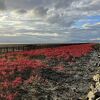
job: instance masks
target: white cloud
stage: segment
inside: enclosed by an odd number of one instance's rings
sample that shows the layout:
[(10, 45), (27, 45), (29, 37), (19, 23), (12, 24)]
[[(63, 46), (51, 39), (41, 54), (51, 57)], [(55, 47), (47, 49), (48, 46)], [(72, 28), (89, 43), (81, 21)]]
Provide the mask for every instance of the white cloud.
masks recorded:
[(16, 34), (18, 33), (14, 34), (12, 34), (6, 33), (8, 34), (3, 33), (1, 34), (0, 35), (2, 37), (13, 37), (20, 36), (20, 34)]
[(100, 40), (100, 38), (95, 38), (93, 39), (89, 39), (92, 40)]

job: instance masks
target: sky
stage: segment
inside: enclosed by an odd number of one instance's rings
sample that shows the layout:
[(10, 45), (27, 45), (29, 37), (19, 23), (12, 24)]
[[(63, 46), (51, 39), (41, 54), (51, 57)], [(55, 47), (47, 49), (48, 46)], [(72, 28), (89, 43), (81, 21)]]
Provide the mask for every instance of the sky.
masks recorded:
[(100, 42), (100, 8), (99, 3), (100, 5), (100, 0), (0, 0), (0, 43), (23, 43), (27, 44), (46, 43), (74, 43), (93, 42)]

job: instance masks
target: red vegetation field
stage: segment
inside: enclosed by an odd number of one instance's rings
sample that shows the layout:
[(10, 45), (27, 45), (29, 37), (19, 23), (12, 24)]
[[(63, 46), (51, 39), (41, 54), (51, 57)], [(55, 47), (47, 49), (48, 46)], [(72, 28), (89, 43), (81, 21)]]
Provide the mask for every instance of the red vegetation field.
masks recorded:
[[(20, 87), (25, 84), (28, 85), (32, 83), (32, 82), (36, 80), (36, 78), (42, 78), (37, 74), (39, 70), (47, 68), (52, 68), (50, 69), (60, 71), (64, 70), (64, 65), (60, 63), (54, 66), (50, 67), (48, 63), (52, 60), (50, 59), (57, 59), (58, 61), (63, 59), (63, 60), (67, 62), (67, 61), (72, 59), (73, 57), (76, 58), (87, 55), (92, 50), (93, 44), (82, 44), (78, 45), (73, 45), (63, 46), (52, 48), (47, 48), (34, 50), (19, 52), (15, 52), (3, 54), (0, 55), (0, 100), (19, 100), (15, 98), (20, 97), (21, 93), (20, 92)], [(27, 92), (27, 89), (22, 90), (25, 92)]]

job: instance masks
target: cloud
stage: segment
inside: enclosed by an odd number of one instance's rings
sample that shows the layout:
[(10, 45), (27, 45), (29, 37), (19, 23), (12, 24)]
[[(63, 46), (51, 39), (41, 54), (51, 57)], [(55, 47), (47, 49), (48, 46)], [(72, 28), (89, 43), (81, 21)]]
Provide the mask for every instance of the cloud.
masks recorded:
[(99, 40), (100, 42), (100, 38), (96, 38), (92, 39), (89, 40), (97, 40), (98, 41)]
[[(9, 6), (7, 7), (11, 9), (12, 7), (12, 9), (15, 8), (21, 8), (25, 9), (23, 8), (28, 9), (32, 9), (32, 8), (41, 6), (50, 7), (55, 6), (55, 8), (60, 8), (65, 7), (63, 8), (68, 7), (69, 7), (74, 0), (66, 0), (68, 1), (64, 0), (16, 0), (18, 1), (14, 0), (8, 0), (10, 1), (6, 0), (6, 6)], [(79, 0), (75, 0), (77, 1)]]
[(96, 30), (94, 29), (100, 30), (100, 23), (97, 23), (93, 24), (91, 26), (91, 24), (87, 26), (89, 29), (93, 29)]
[[(31, 42), (33, 39), (37, 39), (41, 42), (42, 40), (46, 42), (48, 40), (53, 40), (55, 42), (66, 42), (64, 43), (71, 42), (79, 42), (88, 41), (94, 38), (100, 37), (99, 32), (100, 34), (100, 23), (99, 25), (100, 20), (97, 19), (100, 19), (100, 5), (99, 7), (100, 1), (100, 0), (0, 0), (0, 9), (5, 11), (0, 13), (0, 36), (6, 37), (7, 36), (18, 36), (25, 37), (25, 42), (28, 36), (28, 38), (32, 37)], [(95, 17), (95, 16), (99, 16), (99, 17)], [(92, 17), (94, 18), (89, 18)]]
[(8, 9), (33, 9), (34, 7), (43, 5), (44, 0), (8, 0), (10, 1), (6, 0), (6, 5)]
[(5, 10), (6, 8), (5, 4), (5, 0), (0, 0), (0, 10)]
[(3, 33), (5, 34), (0, 34), (1, 37), (12, 37), (21, 36), (18, 34), (7, 34)]
[(38, 16), (42, 16), (40, 17), (47, 15), (48, 8), (45, 8), (41, 6), (42, 7), (37, 7), (33, 9), (33, 13)]
[[(62, 8), (66, 8), (70, 7), (70, 6), (74, 0), (67, 0), (67, 3), (66, 0), (54, 0), (56, 10), (57, 9)], [(79, 0), (75, 0), (77, 1)]]
[(27, 13), (27, 10), (21, 9), (17, 10), (16, 9), (16, 13), (23, 14)]

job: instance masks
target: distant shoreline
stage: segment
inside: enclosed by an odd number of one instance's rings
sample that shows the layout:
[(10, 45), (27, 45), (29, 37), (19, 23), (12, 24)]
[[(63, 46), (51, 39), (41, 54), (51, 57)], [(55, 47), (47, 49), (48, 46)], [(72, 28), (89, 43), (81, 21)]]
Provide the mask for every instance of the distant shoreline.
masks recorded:
[[(80, 45), (89, 44), (93, 44), (94, 46), (94, 43), (75, 43), (73, 44), (0, 44), (0, 52), (4, 52), (2, 53), (8, 52), (21, 51), (30, 50), (37, 49), (48, 48), (52, 48), (62, 46), (69, 46), (74, 45), (72, 46), (76, 45)], [(95, 44), (96, 44), (96, 43), (95, 42)]]
[(21, 46), (19, 47), (24, 46), (28, 46), (29, 48), (29, 46), (42, 47), (42, 46), (45, 47), (50, 47), (54, 46), (52, 47), (56, 46), (60, 46), (73, 45), (78, 45), (81, 44), (79, 45), (84, 44), (99, 44), (97, 43), (60, 43), (56, 44), (58, 43), (52, 44), (47, 44), (49, 43), (45, 44), (47, 43), (43, 44), (42, 43), (38, 44), (27, 44), (17, 43), (19, 44), (11, 43), (2, 43), (4, 44), (0, 43), (0, 48), (12, 47), (16, 47)]

